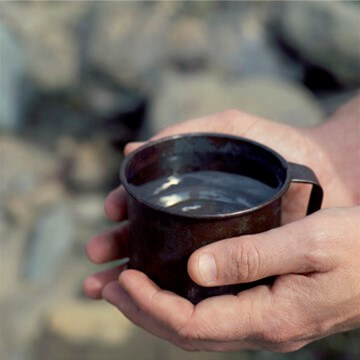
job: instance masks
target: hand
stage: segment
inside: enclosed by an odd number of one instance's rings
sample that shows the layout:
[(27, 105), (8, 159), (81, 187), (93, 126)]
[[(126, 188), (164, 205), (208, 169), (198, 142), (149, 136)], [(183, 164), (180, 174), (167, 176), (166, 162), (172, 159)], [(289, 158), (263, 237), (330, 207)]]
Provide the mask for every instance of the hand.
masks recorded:
[[(343, 134), (342, 129), (346, 128), (347, 123), (343, 121), (337, 126), (331, 126), (333, 122), (329, 121), (330, 126), (326, 123), (325, 128), (321, 127), (313, 129), (299, 128), (269, 121), (235, 110), (230, 110), (225, 112), (201, 118), (185, 121), (166, 128), (150, 140), (183, 133), (204, 132), (216, 132), (242, 136), (264, 144), (280, 153), (286, 160), (306, 165), (313, 169), (324, 189), (324, 196), (323, 207), (350, 206), (356, 204), (360, 194), (356, 193), (359, 168), (355, 156), (350, 155), (356, 148), (359, 140), (356, 134), (359, 124), (350, 124), (350, 128)], [(301, 184), (292, 184), (284, 198), (283, 211), (283, 224), (303, 217), (306, 211), (307, 199), (311, 188)], [(115, 221), (119, 221), (126, 210), (124, 206), (125, 192), (122, 185), (108, 196), (108, 200), (105, 204), (105, 209), (108, 216)], [(144, 143), (129, 143), (125, 149), (126, 156)], [(349, 108), (347, 112), (353, 113), (359, 107), (360, 97), (350, 104), (345, 109)], [(353, 162), (348, 163), (353, 157)], [(345, 156), (349, 152), (350, 156)]]
[[(253, 281), (265, 276), (279, 275), (272, 286), (258, 286), (237, 295), (225, 295), (207, 299), (194, 306), (189, 301), (170, 292), (159, 289), (145, 274), (134, 270), (122, 271), (118, 280), (109, 273), (102, 291), (102, 296), (127, 316), (131, 321), (153, 334), (168, 340), (186, 350), (227, 351), (245, 349), (265, 349), (275, 351), (294, 351), (312, 341), (335, 332), (348, 330), (360, 325), (360, 262), (358, 256), (360, 249), (359, 227), (360, 207), (323, 210), (301, 220), (261, 234), (244, 236), (220, 241), (197, 250), (190, 258), (188, 266), (190, 276), (198, 283), (204, 286)], [(209, 284), (206, 280), (206, 266), (200, 265), (201, 254), (213, 255), (217, 274)], [(105, 250), (105, 238), (98, 238), (97, 246)], [(88, 254), (93, 258), (96, 252), (90, 245)]]
[[(259, 287), (243, 292), (236, 297), (228, 296), (208, 299), (194, 307), (188, 301), (168, 292), (162, 291), (143, 274), (132, 270), (123, 271), (125, 267), (121, 267), (93, 275), (86, 280), (84, 285), (86, 293), (93, 298), (104, 298), (118, 306), (124, 313), (136, 323), (159, 336), (167, 338), (185, 348), (216, 350), (225, 350), (247, 348), (265, 348), (277, 350), (290, 350), (301, 346), (310, 341), (308, 338), (290, 340), (285, 342), (283, 338), (286, 334), (278, 337), (268, 341), (259, 341), (262, 335), (266, 340), (270, 335), (262, 327), (254, 328), (250, 323), (258, 323), (263, 315), (264, 325), (269, 326), (272, 322), (265, 324), (265, 313), (279, 313), (280, 320), (273, 317), (274, 322), (280, 321), (283, 314), (287, 316), (286, 307), (282, 316), (280, 307), (267, 307), (265, 299), (272, 300), (272, 290), (285, 288), (279, 284), (287, 284), (282, 278), (287, 278), (286, 271), (292, 272), (296, 270), (287, 270), (284, 264), (282, 273), (273, 287)], [(328, 157), (325, 146), (320, 146), (316, 140), (319, 135), (319, 130), (305, 130), (268, 122), (242, 113), (233, 111), (179, 124), (166, 129), (156, 137), (179, 133), (199, 131), (213, 131), (237, 134), (256, 140), (274, 148), (290, 161), (302, 163), (314, 168), (325, 189), (325, 205), (350, 205), (356, 201), (356, 193), (348, 190), (355, 188), (350, 186), (346, 176), (340, 179), (331, 164), (339, 164)], [(127, 249), (127, 226), (126, 221), (116, 229), (97, 236), (88, 243), (87, 249), (90, 259), (97, 263), (101, 263), (128, 256)], [(304, 186), (294, 186), (288, 193), (284, 208), (284, 223), (294, 220), (305, 212), (304, 205), (295, 200), (299, 198), (303, 200), (303, 196), (306, 191)], [(119, 221), (126, 217), (125, 196), (124, 190), (120, 187), (109, 195), (105, 204), (105, 211), (112, 220)], [(277, 239), (287, 239), (303, 231), (303, 222), (319, 217), (319, 213), (298, 222), (268, 232)], [(184, 325), (190, 314), (200, 314), (210, 312), (220, 315), (225, 307), (229, 313), (211, 328), (209, 323), (202, 324), (194, 315), (189, 316), (195, 323), (189, 327)], [(203, 284), (197, 276), (196, 264), (197, 251), (189, 260), (189, 272), (195, 281)], [(259, 302), (258, 307), (259, 311), (249, 313), (246, 309), (253, 308), (253, 303), (258, 302), (256, 294), (260, 294), (259, 298), (264, 300), (262, 311)], [(226, 271), (219, 268), (219, 285), (223, 281), (240, 282), (241, 278), (236, 280), (227, 279)], [(186, 332), (192, 326), (199, 331), (198, 342)], [(131, 152), (138, 144), (129, 144), (125, 152)], [(236, 324), (243, 329), (243, 333), (234, 330)], [(288, 250), (291, 243), (287, 240), (283, 248)], [(260, 238), (260, 234), (250, 237), (241, 237), (241, 241), (246, 238)], [(316, 337), (324, 336), (326, 332), (318, 331)], [(269, 273), (276, 273), (280, 270), (270, 268)], [(201, 333), (201, 326), (206, 327), (206, 334)], [(223, 320), (227, 317), (236, 321), (229, 322)], [(287, 333), (291, 338), (292, 332), (289, 326)], [(230, 239), (212, 245), (225, 244)], [(280, 326), (275, 328), (280, 332), (285, 330)], [(151, 295), (156, 299), (155, 303), (150, 300)], [(271, 265), (271, 261), (260, 260)], [(262, 268), (266, 277), (265, 264)], [(315, 238), (310, 231), (309, 238)], [(300, 279), (307, 276), (298, 274)], [(133, 311), (138, 314), (135, 320)], [(304, 271), (311, 265), (306, 264)], [(327, 226), (326, 221), (320, 223)], [(341, 171), (342, 176), (347, 171)], [(253, 332), (258, 330), (258, 336)], [(210, 315), (209, 319), (216, 318)]]

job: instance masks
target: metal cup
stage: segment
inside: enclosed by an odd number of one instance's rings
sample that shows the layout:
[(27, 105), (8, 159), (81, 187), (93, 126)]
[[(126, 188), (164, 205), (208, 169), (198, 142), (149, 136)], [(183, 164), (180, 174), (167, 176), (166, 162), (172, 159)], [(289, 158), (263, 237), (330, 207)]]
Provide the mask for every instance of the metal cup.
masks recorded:
[[(313, 171), (306, 166), (288, 162), (275, 151), (261, 144), (244, 138), (216, 133), (194, 133), (174, 136), (147, 143), (125, 158), (120, 168), (120, 177), (128, 195), (129, 239), (130, 256), (129, 267), (144, 272), (162, 288), (169, 290), (189, 299), (194, 304), (210, 296), (226, 294), (234, 294), (259, 284), (270, 284), (274, 279), (268, 278), (251, 283), (212, 287), (201, 287), (193, 282), (187, 272), (187, 262), (191, 254), (200, 247), (216, 241), (241, 235), (258, 233), (280, 226), (282, 198), (292, 182), (313, 184), (309, 200), (307, 214), (320, 210), (323, 196), (323, 191)], [(139, 196), (134, 185), (139, 185), (174, 174), (192, 172), (202, 170), (212, 170), (240, 174), (259, 180), (277, 189), (275, 194), (258, 205), (248, 209), (218, 214), (195, 214), (180, 212), (154, 204)]]

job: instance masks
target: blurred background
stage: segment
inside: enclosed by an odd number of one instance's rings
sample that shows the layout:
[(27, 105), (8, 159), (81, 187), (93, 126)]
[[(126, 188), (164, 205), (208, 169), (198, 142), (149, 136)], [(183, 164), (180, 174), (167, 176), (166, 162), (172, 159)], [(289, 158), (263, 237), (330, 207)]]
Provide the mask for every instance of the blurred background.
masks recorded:
[(0, 263), (0, 358), (4, 360), (47, 360), (78, 359), (89, 360), (138, 359), (153, 360), (193, 359), (197, 360), (234, 359), (360, 359), (360, 331), (330, 337), (291, 355), (262, 352), (244, 352), (228, 354), (186, 353), (136, 328), (114, 309), (103, 302), (88, 301), (82, 294), (82, 280), (87, 274), (105, 268), (89, 264), (84, 254), (84, 245), (89, 237), (112, 225), (103, 215), (103, 201), (107, 192), (119, 183), (117, 172), (122, 158), (122, 148), (128, 141), (146, 138), (172, 122), (235, 107), (277, 121), (304, 126), (315, 126), (326, 120), (333, 111), (358, 91), (360, 83), (360, 2), (225, 2), (144, 1), (140, 2), (54, 2), (27, 1), (23, 2), (0, 2), (0, 152), (1, 158)]

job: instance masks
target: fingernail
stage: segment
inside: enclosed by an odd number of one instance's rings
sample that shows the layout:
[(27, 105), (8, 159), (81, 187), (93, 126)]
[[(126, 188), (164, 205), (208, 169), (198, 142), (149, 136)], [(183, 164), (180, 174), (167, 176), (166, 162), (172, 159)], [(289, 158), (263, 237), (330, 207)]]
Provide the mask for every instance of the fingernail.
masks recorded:
[(208, 253), (204, 253), (199, 256), (198, 265), (199, 272), (201, 276), (206, 283), (210, 283), (215, 281), (216, 279), (216, 264), (213, 256)]

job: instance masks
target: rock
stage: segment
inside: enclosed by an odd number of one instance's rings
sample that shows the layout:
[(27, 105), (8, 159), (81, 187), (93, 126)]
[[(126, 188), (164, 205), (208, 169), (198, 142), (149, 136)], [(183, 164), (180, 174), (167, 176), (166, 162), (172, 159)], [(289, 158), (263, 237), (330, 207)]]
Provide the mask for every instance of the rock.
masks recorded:
[(297, 80), (301, 78), (303, 69), (298, 65), (289, 62), (270, 42), (268, 34), (267, 19), (270, 15), (266, 4), (262, 3), (255, 5), (246, 6), (240, 3), (234, 3), (229, 11), (217, 11), (210, 18), (208, 22), (208, 36), (211, 40), (209, 48), (209, 60), (210, 65), (215, 71), (224, 75), (230, 79), (239, 78), (250, 75), (266, 75), (270, 74), (284, 78), (289, 78)]
[(109, 142), (116, 144), (124, 144), (134, 139), (137, 131), (144, 118), (148, 99), (145, 94), (123, 86), (115, 81), (111, 76), (103, 74), (98, 74), (94, 73), (85, 80), (82, 85), (82, 91), (84, 103), (84, 107), (93, 115), (92, 133), (97, 135), (101, 134), (108, 139)]
[(53, 333), (74, 343), (83, 343), (92, 342), (107, 345), (120, 346), (128, 341), (132, 334), (134, 328), (132, 324), (116, 309), (103, 302), (77, 301), (73, 300), (53, 306), (47, 315), (45, 326)]
[(51, 180), (48, 182), (44, 181), (40, 184), (30, 191), (25, 193), (16, 193), (6, 196), (7, 200), (4, 205), (8, 217), (15, 221), (18, 225), (28, 223), (33, 221), (36, 215), (37, 209), (50, 204), (53, 204), (65, 199), (67, 195), (63, 186), (61, 183), (55, 180)]
[[(206, 360), (222, 360), (229, 359), (229, 354), (200, 352), (195, 355), (186, 352), (165, 341), (155, 337), (136, 327), (131, 323), (115, 308), (103, 302), (90, 302), (71, 300), (59, 304), (55, 304), (50, 311), (44, 313), (44, 328), (34, 345), (33, 351), (34, 359), (58, 360), (69, 359), (103, 360), (107, 359), (138, 360), (180, 360), (189, 359)], [(249, 356), (243, 355), (241, 360), (250, 360)]]
[(29, 235), (38, 219), (39, 210), (62, 201), (65, 199), (63, 188), (58, 178), (58, 163), (56, 157), (40, 148), (21, 139), (8, 135), (0, 135), (2, 168), (0, 188), (2, 224), (1, 247), (1, 253), (4, 254), (1, 262), (2, 270), (7, 281), (3, 281), (1, 287), (8, 297), (16, 289), (22, 279), (24, 268), (24, 255), (26, 251), (26, 245)]
[(24, 120), (24, 112), (26, 105), (26, 90), (24, 87), (24, 78), (26, 71), (24, 59), (24, 50), (22, 45), (14, 35), (3, 23), (0, 23), (0, 52), (1, 56), (0, 63), (0, 92), (1, 96), (0, 107), (0, 129), (11, 131), (19, 130)]
[(96, 21), (89, 51), (89, 62), (93, 65), (102, 69), (123, 84), (129, 87), (146, 91), (151, 91), (157, 74), (158, 67), (164, 62), (165, 52), (166, 35), (174, 8), (171, 3), (166, 2), (144, 3), (121, 2), (103, 3), (98, 7)]
[(58, 152), (64, 164), (64, 178), (65, 182), (70, 188), (81, 192), (103, 190), (108, 190), (117, 174), (121, 160), (121, 156), (112, 150), (109, 144), (103, 139), (79, 142), (71, 138), (61, 138), (58, 144)]
[(3, 199), (13, 194), (19, 195), (30, 192), (37, 188), (40, 184), (55, 178), (58, 170), (58, 163), (54, 155), (36, 146), (18, 138), (10, 135), (0, 134), (2, 164), (2, 178), (0, 184), (0, 193)]
[(318, 97), (318, 99), (322, 107), (325, 111), (327, 116), (329, 116), (336, 112), (339, 108), (352, 99), (358, 94), (358, 89), (354, 90), (343, 92), (323, 94)]
[(62, 204), (57, 204), (50, 207), (45, 207), (38, 216), (28, 240), (23, 271), (24, 278), (28, 281), (35, 284), (46, 284), (54, 279), (64, 259), (69, 253), (73, 244), (74, 238), (74, 224), (72, 215), (69, 210), (69, 208)]
[(24, 46), (26, 53), (26, 62), (28, 69), (28, 78), (42, 90), (58, 90), (73, 86), (79, 81), (80, 62), (78, 38), (76, 30), (76, 26), (81, 19), (86, 13), (88, 5), (82, 2), (75, 2), (68, 4), (58, 2), (52, 3), (30, 2), (17, 2), (13, 3), (7, 3), (2, 6), (2, 17), (9, 27), (16, 31)]
[[(67, 303), (70, 299), (75, 297), (79, 290), (80, 285), (84, 277), (85, 273), (81, 273), (87, 263), (76, 257), (71, 256), (64, 258), (62, 265), (63, 269), (59, 273), (55, 280), (45, 285), (40, 286), (36, 284), (25, 282), (21, 278), (17, 277), (19, 270), (11, 271), (11, 269), (7, 269), (7, 264), (1, 261), (2, 277), (7, 280), (1, 282), (0, 293), (4, 292), (4, 297), (0, 297), (0, 308), (1, 326), (7, 330), (3, 332), (1, 338), (4, 342), (4, 348), (0, 350), (1, 359), (18, 359), (18, 355), (22, 353), (26, 354), (25, 360), (34, 359), (48, 359), (47, 356), (33, 358), (31, 348), (33, 342), (43, 330), (43, 319), (49, 310), (53, 308), (55, 304)], [(23, 256), (18, 256), (23, 253), (23, 249), (13, 249), (9, 252), (1, 246), (2, 258), (16, 260), (21, 263), (23, 262)], [(68, 359), (63, 353), (63, 349), (58, 349), (57, 355), (62, 359)], [(12, 242), (17, 239), (12, 238), (8, 240)], [(3, 267), (7, 270), (3, 273)], [(77, 357), (83, 359), (87, 358)]]
[(235, 97), (234, 106), (243, 111), (272, 120), (292, 125), (303, 127), (309, 127), (319, 125), (324, 119), (324, 114), (313, 95), (305, 88), (297, 84), (285, 80), (268, 77), (255, 77), (242, 80), (239, 84), (238, 89), (234, 89)]
[(103, 121), (134, 111), (141, 106), (141, 103), (145, 100), (141, 94), (123, 87), (118, 84), (109, 77), (99, 75), (85, 81), (82, 87), (83, 89), (84, 102), (87, 109), (89, 109), (92, 113)]
[(73, 205), (74, 215), (77, 221), (79, 221), (88, 225), (92, 225), (97, 224), (104, 220), (105, 217), (103, 208), (104, 202), (104, 196), (99, 195), (95, 194), (90, 194), (92, 195), (86, 194), (88, 195), (81, 195), (76, 197), (73, 201)]
[(77, 46), (74, 36), (68, 29), (55, 28), (49, 29), (45, 27), (40, 33), (25, 41), (29, 41), (28, 51), (30, 76), (32, 80), (38, 87), (52, 91), (69, 87), (75, 87), (79, 79), (79, 68)]
[(173, 72), (165, 75), (158, 93), (155, 98), (153, 107), (151, 111), (148, 127), (143, 133), (144, 138), (157, 132), (166, 126), (181, 120), (189, 119), (210, 114), (228, 109), (234, 108), (273, 120), (299, 126), (311, 126), (319, 124), (323, 119), (323, 113), (311, 94), (304, 88), (284, 80), (268, 77), (254, 77), (230, 83), (211, 75), (184, 75), (180, 75)]
[(283, 4), (283, 11), (279, 17), (280, 29), (280, 35), (288, 46), (296, 50), (300, 56), (310, 63), (328, 71), (336, 77), (340, 83), (345, 86), (354, 87), (360, 85), (360, 33), (359, 29), (360, 7), (356, 6), (353, 2), (329, 2), (313, 1), (311, 2), (288, 2)]
[(167, 40), (168, 56), (173, 63), (180, 68), (189, 70), (203, 68), (207, 63), (209, 52), (209, 40), (206, 27), (205, 22), (200, 19), (193, 16), (183, 16), (176, 21), (170, 28)]

